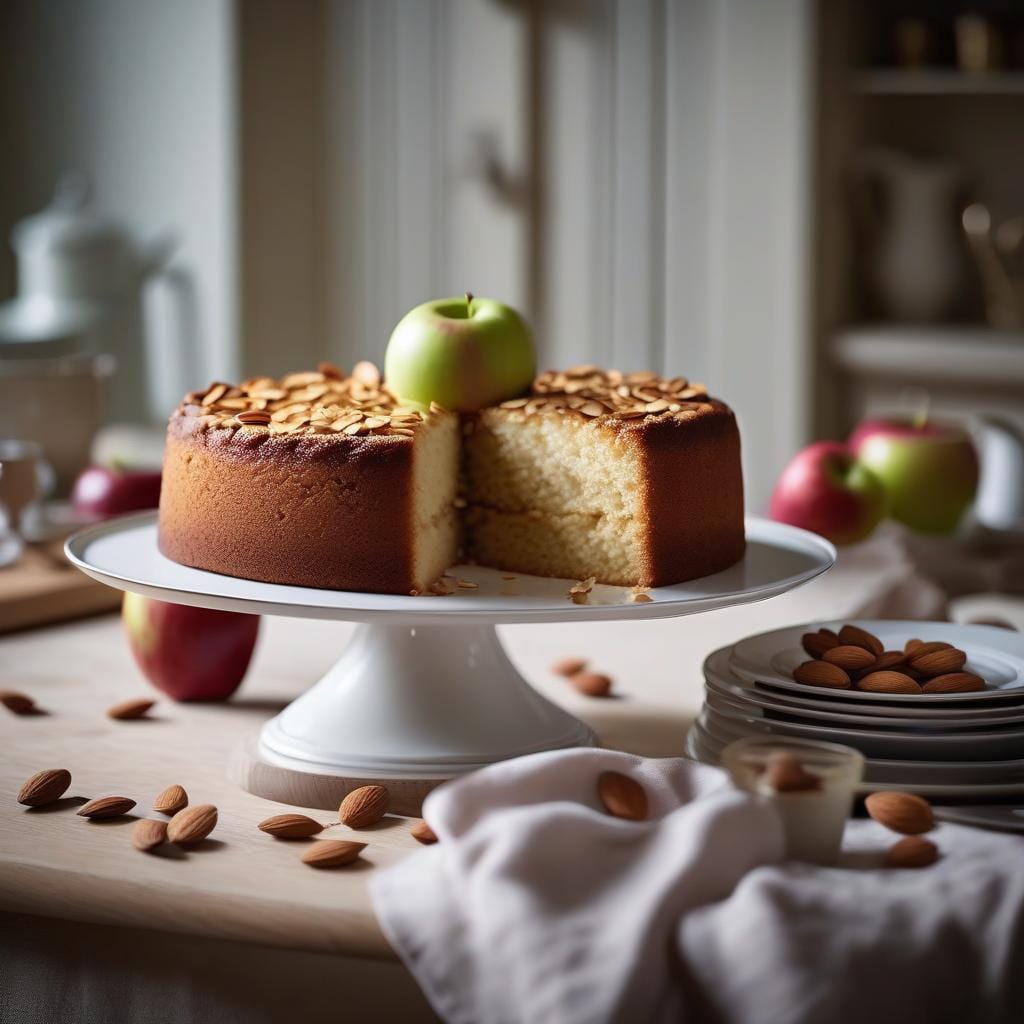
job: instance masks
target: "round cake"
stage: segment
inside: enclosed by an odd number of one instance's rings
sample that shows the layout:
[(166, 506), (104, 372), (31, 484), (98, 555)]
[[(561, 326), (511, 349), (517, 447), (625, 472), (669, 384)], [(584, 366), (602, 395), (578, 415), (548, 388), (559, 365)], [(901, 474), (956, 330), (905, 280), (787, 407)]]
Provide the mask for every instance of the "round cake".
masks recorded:
[(540, 375), (527, 394), (467, 415), (401, 401), (371, 364), (361, 363), (348, 375), (325, 363), (318, 371), (247, 380), (235, 387), (221, 382), (187, 396), (169, 420), (159, 518), (159, 546), (164, 555), (182, 564), (247, 579), (311, 587), (402, 594), (445, 593), (443, 575), (460, 557), (509, 571), (646, 588), (680, 582), (720, 571), (742, 558), (745, 543), (739, 432), (731, 409), (682, 377), (664, 379), (651, 372), (625, 373), (588, 366)]

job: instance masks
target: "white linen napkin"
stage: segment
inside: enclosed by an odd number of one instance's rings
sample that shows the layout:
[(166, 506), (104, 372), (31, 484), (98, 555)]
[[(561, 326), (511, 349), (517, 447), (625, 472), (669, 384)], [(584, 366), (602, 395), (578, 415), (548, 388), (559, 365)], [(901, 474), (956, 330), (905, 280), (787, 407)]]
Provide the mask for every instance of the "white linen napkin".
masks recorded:
[[(844, 868), (826, 869), (782, 862), (781, 824), (770, 802), (737, 792), (720, 770), (682, 759), (645, 759), (612, 751), (580, 749), (538, 754), (493, 766), (435, 790), (426, 801), (425, 816), (441, 841), (373, 877), (370, 888), (383, 930), (440, 1016), (450, 1024), (714, 1021), (772, 1022), (855, 1021), (1020, 1021), (1024, 998), (1024, 840), (945, 825), (936, 830), (945, 857), (927, 871), (878, 871), (882, 852), (896, 837), (871, 822), (851, 822)], [(599, 806), (595, 781), (602, 770), (617, 770), (640, 780), (650, 797), (650, 817), (640, 824), (610, 817)]]

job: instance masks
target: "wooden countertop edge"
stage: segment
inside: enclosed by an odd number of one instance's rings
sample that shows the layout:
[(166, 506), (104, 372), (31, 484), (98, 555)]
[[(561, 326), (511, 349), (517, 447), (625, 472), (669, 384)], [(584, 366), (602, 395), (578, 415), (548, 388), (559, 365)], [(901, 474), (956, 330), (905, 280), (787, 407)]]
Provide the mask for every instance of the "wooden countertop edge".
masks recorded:
[[(219, 893), (215, 896), (199, 894), (187, 884), (162, 886), (159, 897), (155, 898), (151, 887), (126, 878), (115, 880), (84, 872), (70, 879), (66, 876), (55, 878), (52, 868), (0, 856), (0, 910), (102, 925), (121, 926), (241, 941), (258, 945), (379, 960), (398, 961), (395, 953), (378, 926), (367, 891), (364, 907), (357, 908), (327, 905), (314, 911), (263, 895), (260, 907), (272, 906), (254, 925), (251, 902), (242, 894)], [(80, 896), (71, 881), (83, 888)]]

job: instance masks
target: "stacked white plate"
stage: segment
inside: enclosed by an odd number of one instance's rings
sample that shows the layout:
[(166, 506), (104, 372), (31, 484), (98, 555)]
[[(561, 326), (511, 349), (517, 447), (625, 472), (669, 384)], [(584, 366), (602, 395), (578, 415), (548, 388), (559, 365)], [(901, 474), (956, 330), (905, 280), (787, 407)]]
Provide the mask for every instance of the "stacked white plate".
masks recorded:
[(792, 669), (809, 658), (800, 645), (801, 634), (824, 627), (838, 631), (842, 623), (824, 621), (752, 636), (711, 654), (705, 662), (705, 704), (687, 739), (689, 755), (714, 765), (729, 742), (750, 735), (778, 735), (846, 744), (861, 751), (866, 759), (864, 790), (900, 788), (933, 798), (969, 801), (1024, 796), (1024, 634), (992, 627), (892, 620), (854, 623), (879, 637), (887, 650), (901, 649), (909, 638), (946, 641), (967, 652), (966, 670), (982, 675), (988, 685), (984, 691), (937, 695), (884, 694), (806, 686), (792, 680)]

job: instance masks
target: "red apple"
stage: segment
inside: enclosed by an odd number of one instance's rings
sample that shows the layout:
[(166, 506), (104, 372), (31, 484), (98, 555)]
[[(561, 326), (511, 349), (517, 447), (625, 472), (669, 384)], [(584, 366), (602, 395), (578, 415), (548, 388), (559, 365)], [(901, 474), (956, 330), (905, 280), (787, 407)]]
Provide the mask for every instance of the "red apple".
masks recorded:
[(851, 450), (840, 442), (824, 441), (810, 445), (793, 458), (781, 475), (771, 499), (770, 514), (773, 519), (818, 533), (838, 545), (854, 543), (868, 536), (884, 515), (886, 500), (883, 486), (871, 471), (856, 461)]
[(177, 700), (224, 700), (238, 688), (247, 670), (257, 638), (260, 616), (162, 602), (127, 592), (123, 599), (122, 617), (132, 652), (140, 669), (153, 685)]
[(909, 419), (876, 420), (862, 422), (848, 440), (859, 461), (874, 472), (886, 488), (889, 515), (918, 531), (941, 534), (953, 532), (977, 491), (979, 472), (977, 456), (969, 434), (958, 425), (934, 421), (913, 422)]
[(74, 484), (70, 499), (75, 513), (86, 519), (103, 519), (129, 512), (155, 508), (159, 505), (161, 474), (159, 470), (133, 469), (95, 465), (81, 471)]

